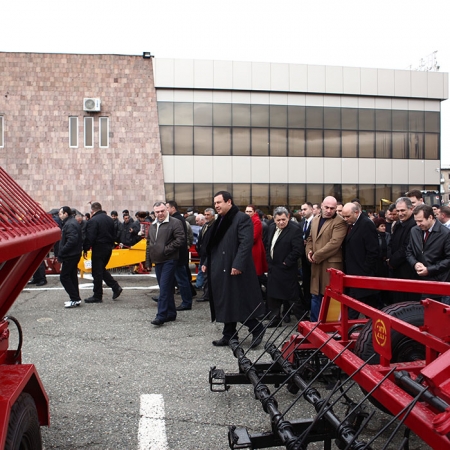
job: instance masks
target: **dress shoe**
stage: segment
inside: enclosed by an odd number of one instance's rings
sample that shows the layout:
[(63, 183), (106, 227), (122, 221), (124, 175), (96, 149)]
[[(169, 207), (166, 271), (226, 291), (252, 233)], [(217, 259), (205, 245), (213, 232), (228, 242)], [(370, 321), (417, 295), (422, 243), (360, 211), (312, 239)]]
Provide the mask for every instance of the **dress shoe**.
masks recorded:
[(275, 328), (279, 326), (281, 321), (282, 320), (278, 317), (273, 317), (275, 318), (272, 318), (267, 326), (267, 328)]
[(193, 308), (191, 307), (181, 305), (177, 307), (176, 310), (179, 311), (185, 311), (190, 310)]
[(176, 319), (176, 315), (175, 317), (169, 318), (166, 319), (165, 322), (169, 322), (177, 320)]
[(196, 299), (196, 302), (209, 302), (209, 298), (202, 297), (198, 299)]
[(30, 285), (37, 284), (37, 281), (36, 281), (32, 279), (33, 280), (31, 280), (26, 284)]
[(119, 288), (115, 291), (113, 293), (112, 299), (115, 300), (120, 296), (123, 291), (123, 287), (122, 289), (119, 285)]
[(217, 347), (229, 346), (229, 339), (223, 337), (219, 340), (216, 340), (212, 342), (213, 345)]
[(156, 318), (152, 321), (151, 320), (151, 324), (158, 326), (160, 326), (164, 324), (165, 322), (163, 320)]
[(46, 280), (42, 280), (36, 283), (37, 288), (38, 287), (43, 286), (47, 284), (47, 281)]
[(153, 301), (158, 302), (159, 301), (159, 297), (153, 296), (151, 297)]
[(262, 324), (260, 328), (259, 326), (256, 331), (252, 333), (253, 335), (252, 341), (250, 347), (252, 349), (253, 349), (259, 346), (261, 343), (265, 334), (266, 330), (265, 328), (262, 328)]
[(102, 303), (102, 299), (97, 298), (93, 296), (91, 297), (90, 297), (84, 300), (86, 304), (87, 303)]

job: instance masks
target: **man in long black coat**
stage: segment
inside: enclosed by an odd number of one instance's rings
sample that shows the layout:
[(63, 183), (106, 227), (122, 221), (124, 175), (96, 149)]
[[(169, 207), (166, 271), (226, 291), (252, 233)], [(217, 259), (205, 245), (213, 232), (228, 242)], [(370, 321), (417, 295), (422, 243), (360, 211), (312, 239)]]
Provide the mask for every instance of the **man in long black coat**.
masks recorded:
[(277, 207), (274, 212), (274, 223), (270, 225), (268, 236), (268, 245), (266, 251), (268, 266), (267, 303), (271, 313), (271, 325), (278, 325), (281, 319), (280, 314), (283, 301), (286, 301), (291, 304), (297, 305), (297, 309), (293, 312), (299, 318), (301, 308), (299, 307), (300, 287), (298, 281), (298, 261), (301, 255), (305, 253), (302, 232), (298, 224), (289, 219), (289, 213), (287, 209), (283, 207)]
[(213, 341), (214, 346), (227, 346), (231, 338), (237, 338), (236, 329), (238, 321), (245, 324), (253, 336), (251, 347), (255, 347), (261, 344), (265, 329), (262, 324), (255, 318), (263, 313), (263, 304), (262, 295), (252, 257), (253, 233), (253, 226), (250, 217), (238, 209), (233, 203), (231, 194), (225, 191), (219, 191), (214, 197), (214, 206), (219, 216), (216, 220), (210, 232), (210, 239), (207, 246), (207, 257), (202, 269), (207, 275), (210, 288), (210, 304), (212, 321), (222, 322), (224, 325), (221, 339)]

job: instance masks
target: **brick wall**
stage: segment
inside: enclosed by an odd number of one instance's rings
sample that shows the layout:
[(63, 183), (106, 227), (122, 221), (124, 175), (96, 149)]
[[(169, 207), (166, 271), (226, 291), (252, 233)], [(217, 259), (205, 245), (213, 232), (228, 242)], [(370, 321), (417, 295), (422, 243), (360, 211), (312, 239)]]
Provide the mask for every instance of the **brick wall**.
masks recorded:
[[(46, 211), (66, 204), (83, 212), (89, 211), (88, 201), (99, 201), (105, 210), (117, 209), (119, 213), (126, 208), (134, 212), (141, 209), (151, 210), (153, 202), (164, 198), (163, 174), (157, 113), (156, 96), (153, 78), (152, 59), (144, 59), (140, 56), (8, 53), (0, 53), (0, 115), (4, 115), (5, 147), (0, 149), (0, 164), (33, 198), (41, 203)], [(109, 117), (109, 148), (99, 148), (98, 125), (100, 116)], [(94, 116), (94, 148), (84, 148), (84, 116)], [(79, 148), (69, 148), (69, 116), (77, 116), (79, 120)], [(83, 101), (85, 97), (100, 97), (102, 104), (100, 113), (88, 113), (83, 111)]]

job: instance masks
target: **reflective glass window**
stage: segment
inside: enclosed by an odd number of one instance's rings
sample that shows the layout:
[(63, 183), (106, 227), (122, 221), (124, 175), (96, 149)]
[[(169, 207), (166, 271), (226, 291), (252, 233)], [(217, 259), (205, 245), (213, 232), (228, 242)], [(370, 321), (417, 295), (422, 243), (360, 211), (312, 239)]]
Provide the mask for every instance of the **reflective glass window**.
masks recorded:
[(233, 202), (241, 208), (245, 208), (246, 205), (250, 204), (251, 192), (251, 187), (250, 183), (240, 183), (236, 184), (233, 184)]
[(270, 196), (269, 205), (275, 206), (286, 206), (288, 201), (287, 188), (287, 184), (281, 184), (273, 183), (269, 185), (270, 192)]
[(375, 110), (375, 112), (376, 130), (385, 131), (391, 131), (392, 127), (392, 111), (390, 110)]
[(194, 125), (208, 126), (212, 126), (212, 119), (213, 115), (212, 110), (212, 104), (208, 103), (194, 103)]
[(192, 205), (199, 208), (199, 212), (203, 213), (205, 209), (209, 207), (213, 207), (213, 187), (211, 183), (196, 183), (193, 185), (194, 189), (194, 200)]
[(105, 148), (109, 147), (109, 117), (100, 117), (99, 120), (99, 144), (100, 148)]
[(174, 111), (173, 102), (157, 102), (159, 124), (162, 125), (173, 125), (174, 123)]
[(392, 130), (395, 131), (408, 131), (408, 112), (403, 110), (392, 110)]
[[(391, 186), (385, 185), (376, 185), (375, 191), (376, 191), (375, 197), (377, 204), (378, 208), (381, 204), (381, 209), (386, 210), (392, 202)], [(387, 202), (383, 202), (382, 199), (386, 200), (390, 200)]]
[(285, 128), (287, 127), (287, 106), (275, 105), (270, 105), (270, 127)]
[(368, 209), (373, 208), (376, 203), (375, 196), (375, 186), (373, 185), (367, 185), (361, 184), (359, 185), (358, 194), (358, 198), (360, 199), (360, 203), (363, 209)]
[(323, 157), (323, 130), (312, 130), (306, 129), (306, 157)]
[(232, 193), (233, 193), (233, 186), (232, 184), (222, 183), (214, 183), (213, 186), (213, 199), (215, 195), (215, 194), (220, 191), (226, 191)]
[[(177, 203), (179, 207), (187, 207), (192, 206), (194, 201), (193, 188), (193, 184), (189, 183), (174, 183), (174, 199)], [(166, 194), (166, 198), (168, 198), (167, 196)]]
[(244, 104), (232, 104), (232, 123), (233, 127), (250, 127), (251, 123), (251, 114), (250, 105)]
[(416, 131), (420, 132), (424, 131), (425, 127), (425, 115), (423, 111), (409, 111), (409, 131)]
[(269, 156), (269, 142), (268, 129), (260, 128), (262, 129), (256, 128), (251, 129), (251, 156)]
[(375, 111), (372, 109), (359, 109), (359, 118), (358, 116), (359, 124), (359, 130), (374, 130), (375, 128)]
[(311, 107), (306, 107), (306, 128), (323, 128), (323, 112), (324, 108), (322, 107), (317, 107), (309, 106)]
[(330, 157), (339, 158), (341, 155), (341, 132), (337, 130), (324, 130), (324, 157)]
[(193, 103), (174, 103), (174, 125), (193, 125)]
[(337, 201), (341, 201), (342, 196), (342, 192), (341, 185), (339, 184), (324, 184), (323, 189), (323, 195), (324, 199), (327, 196), (331, 196), (336, 197)]
[(172, 155), (174, 151), (174, 147), (173, 126), (160, 126), (161, 151), (163, 155)]
[(409, 133), (409, 158), (412, 159), (424, 159), (424, 134), (422, 133)]
[(358, 128), (358, 110), (355, 108), (342, 108), (341, 111), (341, 119), (342, 129), (345, 130), (357, 130)]
[(295, 157), (305, 157), (305, 130), (289, 129), (288, 132), (288, 156)]
[(213, 125), (218, 126), (231, 126), (231, 104), (213, 104)]
[(227, 156), (231, 155), (231, 128), (225, 127), (213, 127), (213, 155), (223, 156)]
[(408, 158), (408, 133), (392, 132), (392, 158), (397, 159), (403, 159)]
[(212, 149), (213, 145), (212, 138), (212, 127), (194, 127), (194, 155), (212, 155)]
[(193, 127), (174, 126), (174, 154), (179, 155), (193, 155)]
[(171, 199), (175, 198), (175, 190), (174, 183), (164, 183), (165, 195), (166, 198)]
[(287, 129), (276, 129), (272, 128), (269, 130), (270, 134), (270, 156), (287, 156)]
[(357, 158), (358, 134), (356, 131), (346, 131), (342, 130), (342, 157), (347, 158)]
[[(77, 148), (78, 146), (78, 117), (69, 117), (69, 147), (72, 148)], [(0, 124), (1, 130), (0, 137), (2, 146), (3, 148), (3, 116), (0, 116)]]
[(323, 185), (321, 184), (307, 184), (306, 187), (306, 201), (310, 202), (314, 204), (315, 203), (321, 204), (324, 198), (323, 193)]
[(251, 202), (249, 203), (256, 205), (260, 207), (269, 207), (269, 186), (268, 182), (263, 184), (252, 184), (251, 191)]
[(351, 202), (354, 198), (357, 198), (358, 194), (357, 185), (355, 184), (343, 184), (341, 188), (342, 190), (342, 200), (343, 204)]
[[(397, 199), (405, 195), (409, 188), (408, 185), (392, 185), (391, 187), (392, 191), (391, 200), (393, 200), (393, 203), (395, 203)], [(395, 177), (395, 172), (394, 175)]]
[(425, 136), (425, 159), (432, 160), (436, 160), (440, 159), (439, 138), (439, 134), (426, 133)]
[(324, 128), (329, 129), (340, 129), (341, 127), (341, 109), (339, 108), (324, 108)]
[(269, 127), (269, 105), (251, 105), (251, 121), (252, 127)]
[(236, 156), (250, 156), (250, 128), (232, 128), (232, 154)]
[(359, 158), (374, 158), (375, 140), (375, 133), (371, 132), (367, 132), (359, 131)]
[(440, 113), (438, 112), (425, 112), (425, 131), (428, 132), (436, 132), (436, 133), (440, 132)]
[(93, 117), (84, 117), (84, 147), (87, 148), (92, 148), (94, 145), (94, 121)]
[(288, 184), (288, 191), (289, 197), (288, 199), (289, 205), (293, 206), (295, 205), (298, 209), (306, 200), (306, 185), (302, 183), (306, 180), (298, 180), (300, 184)]
[(291, 128), (305, 128), (305, 107), (303, 106), (288, 106), (288, 127)]
[(392, 141), (390, 132), (376, 132), (376, 158), (391, 158), (391, 153)]

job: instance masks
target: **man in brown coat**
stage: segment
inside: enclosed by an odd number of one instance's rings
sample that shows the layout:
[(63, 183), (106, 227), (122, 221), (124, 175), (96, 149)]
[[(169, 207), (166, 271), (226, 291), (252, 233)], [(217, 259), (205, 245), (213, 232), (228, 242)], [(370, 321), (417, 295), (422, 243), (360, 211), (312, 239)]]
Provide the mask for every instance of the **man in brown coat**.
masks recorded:
[(347, 230), (347, 226), (343, 218), (336, 213), (337, 205), (337, 201), (333, 196), (328, 196), (323, 201), (321, 205), (321, 213), (312, 220), (310, 233), (307, 239), (306, 252), (308, 259), (311, 263), (311, 284), (310, 288), (311, 296), (311, 302), (310, 321), (317, 322), (322, 300), (325, 289), (329, 282), (329, 274), (326, 269), (330, 268), (343, 269), (342, 243), (346, 235)]

